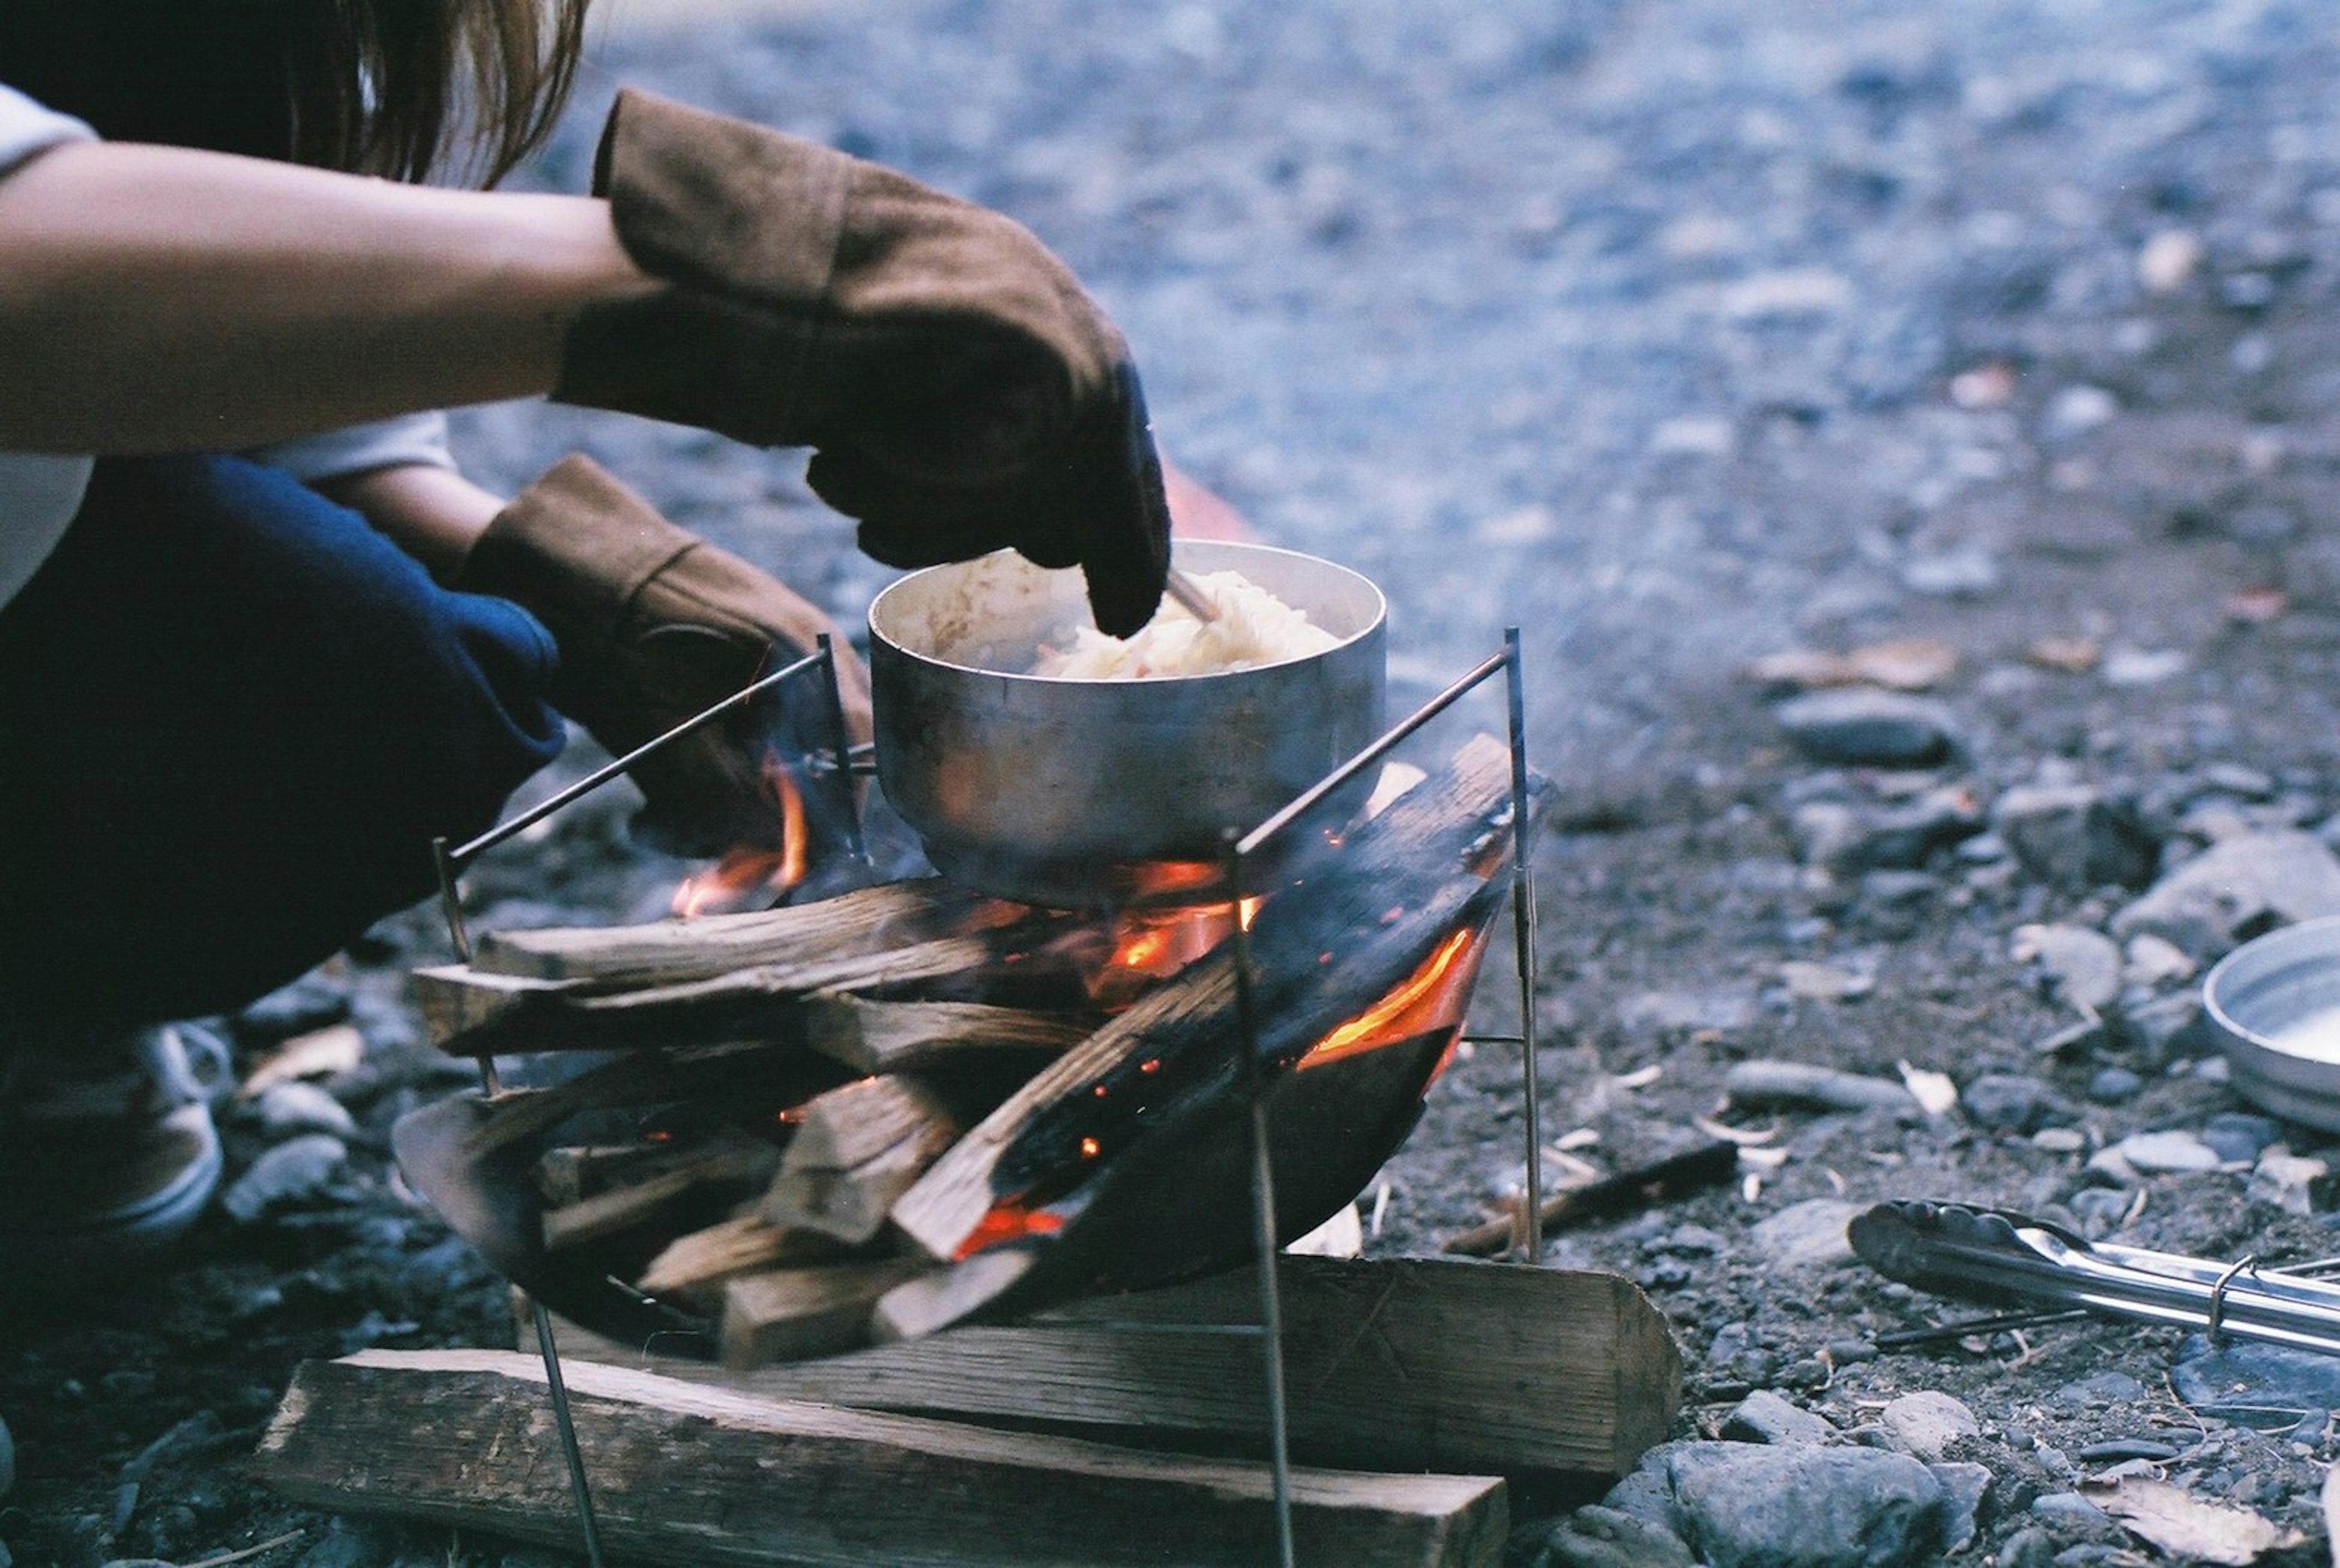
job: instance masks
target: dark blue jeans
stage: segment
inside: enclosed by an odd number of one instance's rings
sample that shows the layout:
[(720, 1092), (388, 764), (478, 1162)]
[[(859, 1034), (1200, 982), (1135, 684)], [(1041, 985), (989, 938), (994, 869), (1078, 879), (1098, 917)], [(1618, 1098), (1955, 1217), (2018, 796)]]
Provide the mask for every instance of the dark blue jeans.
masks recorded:
[(80, 1030), (226, 1011), (298, 975), (433, 888), (432, 837), (466, 838), (490, 825), (511, 790), (560, 751), (564, 729), (546, 700), (557, 658), (548, 632), (511, 602), (448, 591), (363, 521), (277, 471), (233, 457), (102, 461), (76, 522), (30, 585), (0, 612), (0, 1030)]

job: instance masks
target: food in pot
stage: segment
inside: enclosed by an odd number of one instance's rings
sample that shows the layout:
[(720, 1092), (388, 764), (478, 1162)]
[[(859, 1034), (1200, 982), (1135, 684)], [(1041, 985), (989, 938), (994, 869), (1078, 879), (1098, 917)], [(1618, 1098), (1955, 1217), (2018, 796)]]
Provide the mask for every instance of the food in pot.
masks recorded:
[(1292, 607), (1233, 570), (1196, 574), (1191, 579), (1216, 612), (1215, 620), (1202, 622), (1182, 606), (1166, 598), (1154, 620), (1129, 639), (1115, 639), (1087, 626), (1079, 627), (1069, 648), (1045, 647), (1031, 672), (1044, 677), (1092, 680), (1124, 680), (1205, 675), (1259, 667), (1320, 654), (1339, 645), (1340, 639), (1311, 622), (1305, 611)]

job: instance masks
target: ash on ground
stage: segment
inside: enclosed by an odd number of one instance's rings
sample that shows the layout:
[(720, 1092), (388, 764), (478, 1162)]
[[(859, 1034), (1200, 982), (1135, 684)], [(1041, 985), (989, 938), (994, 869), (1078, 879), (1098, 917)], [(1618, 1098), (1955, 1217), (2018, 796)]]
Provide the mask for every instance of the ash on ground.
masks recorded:
[[(627, 82), (828, 140), (1014, 213), (1064, 253), (1129, 331), (1167, 450), (1281, 543), (1353, 564), (1388, 590), (1398, 696), (1425, 694), (1524, 628), (1534, 761), (1565, 800), (1536, 851), (1550, 1174), (1633, 1166), (1726, 1126), (1753, 1136), (1741, 1184), (1552, 1237), (1549, 1261), (1631, 1275), (1671, 1317), (1691, 1370), (1677, 1440), (1609, 1497), (1522, 1510), (1515, 1563), (2133, 1563), (2197, 1553), (2305, 1564), (2326, 1553), (2316, 1494), (2335, 1449), (2329, 1368), (2211, 1361), (2180, 1332), (2085, 1322), (1888, 1351), (1880, 1339), (1964, 1311), (1884, 1280), (1847, 1254), (1844, 1216), (1897, 1196), (2012, 1206), (2130, 1245), (2276, 1263), (2334, 1252), (2333, 1140), (2240, 1100), (2196, 1022), (2202, 968), (2251, 933), (2340, 908), (2340, 15), (2315, 0), (1985, 0), (1948, 7), (1858, 0), (1579, 0), (1558, 5), (914, 3), (789, 5), (746, 21), (613, 32), (560, 140), (526, 181), (580, 190), (601, 104)], [(504, 1287), (392, 1177), (384, 1135), (399, 1112), (466, 1081), (421, 1044), (402, 978), (446, 947), (430, 910), (390, 920), (350, 956), (230, 1022), (248, 1067), (287, 1040), (346, 1027), (317, 1092), (253, 1100), (231, 1122), (234, 1186), (175, 1274), (9, 1313), (0, 1394), (16, 1452), (0, 1537), (19, 1564), (198, 1560), (300, 1532), (258, 1562), (343, 1568), (568, 1562), (556, 1553), (293, 1510), (247, 1484), (239, 1468), (297, 1361), (362, 1347), (508, 1343)], [(582, 448), (689, 525), (783, 571), (850, 624), (886, 577), (802, 489), (799, 459), (574, 411), (498, 406), (462, 418), (466, 461), (507, 490)], [(1374, 1186), (1380, 1252), (1428, 1251), (1502, 1205), (1518, 1181), (1517, 1063), (1489, 1046), (1441, 1080), (1419, 1130)], [(482, 864), (471, 894), (482, 926), (608, 923), (653, 915), (681, 868), (633, 849), (614, 795)], [(2121, 1495), (2151, 1484), (2206, 1538), (2124, 1526)], [(1839, 1074), (1782, 1097), (1775, 1063)], [(1476, 1022), (1512, 1028), (1497, 974)]]

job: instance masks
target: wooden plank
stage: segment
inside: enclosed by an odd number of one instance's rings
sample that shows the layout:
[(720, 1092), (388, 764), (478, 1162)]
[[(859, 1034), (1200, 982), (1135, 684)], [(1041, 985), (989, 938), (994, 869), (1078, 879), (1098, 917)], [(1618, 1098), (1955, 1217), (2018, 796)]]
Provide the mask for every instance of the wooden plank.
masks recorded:
[(861, 1072), (878, 1074), (927, 1067), (971, 1053), (1003, 1051), (1060, 1053), (1078, 1044), (1105, 1022), (1104, 1014), (1043, 1012), (979, 1003), (948, 1002), (876, 1001), (844, 994), (824, 994), (806, 998), (804, 1020), (808, 1045)]
[(931, 878), (865, 888), (816, 902), (768, 910), (666, 920), (628, 927), (532, 929), (484, 933), (476, 942), (471, 966), (477, 973), (557, 981), (591, 980), (610, 987), (679, 982), (759, 966), (887, 950), (981, 928), (987, 909), (996, 909), (987, 923), (996, 924), (1018, 912)]
[[(1071, 1439), (759, 1398), (625, 1369), (577, 1362), (565, 1374), (602, 1536), (612, 1558), (657, 1563), (916, 1568), (1213, 1568), (1274, 1558), (1271, 1480), (1265, 1465), (1135, 1452)], [(505, 1351), (373, 1352), (299, 1367), (253, 1461), (262, 1482), (301, 1505), (432, 1522), (574, 1549), (575, 1520), (547, 1407), (540, 1361)], [(1503, 1483), (1487, 1476), (1362, 1474), (1299, 1466), (1291, 1476), (1296, 1553), (1304, 1563), (1492, 1568), (1502, 1561), (1508, 1520)]]
[[(1310, 862), (1304, 896), (1266, 898), (1251, 932), (1261, 1050), (1269, 1059), (1294, 1057), (1343, 1020), (1362, 1013), (1417, 968), (1453, 928), (1465, 901), (1482, 884), (1494, 815), (1509, 805), (1511, 782), (1508, 748), (1482, 736), (1463, 748), (1449, 767), (1350, 833), (1343, 849)], [(1146, 1122), (1146, 1110), (1224, 1071), (1235, 1037), (1235, 981), (1231, 953), (1225, 947), (1165, 982), (1033, 1078), (957, 1144), (896, 1206), (891, 1218), (938, 1261), (960, 1258), (993, 1209), (1035, 1191), (1045, 1203), (1083, 1180), (1083, 1161), (1101, 1169)]]
[[(1287, 1255), (1281, 1266), (1290, 1430), (1295, 1455), (1308, 1463), (1385, 1470), (1621, 1476), (1668, 1434), (1681, 1400), (1681, 1360), (1662, 1316), (1632, 1283), (1611, 1274), (1435, 1259), (1329, 1259)], [(1183, 1287), (1078, 1301), (1009, 1326), (955, 1326), (927, 1337), (812, 1362), (739, 1372), (659, 1358), (562, 1325), (564, 1351), (763, 1395), (956, 1418), (1045, 1423), (1080, 1434), (1177, 1446), (1256, 1441), (1265, 1433), (1257, 1340), (1228, 1330), (1257, 1324), (1256, 1277), (1246, 1269)]]

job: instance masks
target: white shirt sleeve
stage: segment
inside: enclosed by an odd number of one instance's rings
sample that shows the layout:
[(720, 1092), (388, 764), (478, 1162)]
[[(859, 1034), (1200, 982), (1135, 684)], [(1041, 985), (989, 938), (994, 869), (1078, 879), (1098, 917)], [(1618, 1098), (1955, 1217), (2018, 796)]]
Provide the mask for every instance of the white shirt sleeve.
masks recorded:
[(0, 174), (11, 170), (31, 155), (63, 142), (96, 140), (94, 133), (84, 122), (48, 109), (14, 89), (0, 84)]
[(305, 482), (351, 476), (392, 467), (422, 464), (453, 470), (457, 466), (450, 452), (447, 422), (443, 412), (425, 412), (296, 438), (253, 449), (244, 455), (283, 470)]

